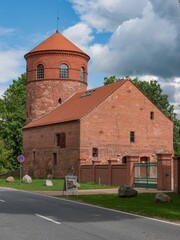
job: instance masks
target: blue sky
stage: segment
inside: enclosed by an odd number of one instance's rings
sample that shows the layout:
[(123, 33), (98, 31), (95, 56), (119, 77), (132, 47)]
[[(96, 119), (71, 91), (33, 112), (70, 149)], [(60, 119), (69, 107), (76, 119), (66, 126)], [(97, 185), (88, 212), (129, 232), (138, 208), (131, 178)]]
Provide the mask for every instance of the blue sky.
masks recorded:
[(179, 0), (73, 0), (0, 0), (0, 96), (5, 91), (13, 79), (17, 79), (26, 69), (26, 65), (23, 55), (33, 48), (56, 31), (57, 25), (57, 10), (59, 15), (59, 31), (83, 50), (91, 57), (89, 64), (89, 88), (103, 85), (104, 77), (114, 75), (118, 77), (123, 77), (127, 75), (134, 77), (138, 77), (143, 80), (157, 79), (161, 85), (164, 91), (169, 97), (170, 103), (175, 105), (176, 112), (180, 117), (180, 8)]

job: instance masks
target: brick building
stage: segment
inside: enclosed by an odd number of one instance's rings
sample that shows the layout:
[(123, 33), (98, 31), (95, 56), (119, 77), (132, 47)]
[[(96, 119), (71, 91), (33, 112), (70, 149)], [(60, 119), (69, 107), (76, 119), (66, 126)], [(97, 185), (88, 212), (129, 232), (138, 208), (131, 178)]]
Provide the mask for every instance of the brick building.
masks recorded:
[[(60, 34), (57, 32), (25, 55), (27, 63), (27, 124), (23, 130), (23, 150), (26, 160), (24, 163), (24, 173), (28, 173), (36, 177), (45, 177), (48, 173), (52, 173), (56, 177), (60, 177), (70, 173), (78, 175), (81, 181), (97, 181), (101, 179), (102, 183), (134, 185), (134, 163), (158, 162), (162, 170), (157, 172), (158, 180), (157, 180), (159, 188), (164, 189), (172, 189), (172, 172), (173, 140), (173, 123), (128, 79), (104, 86), (87, 90), (87, 81), (89, 56)], [(164, 185), (164, 175), (168, 183)], [(144, 171), (142, 165), (141, 174)], [(95, 169), (98, 166), (100, 170)]]

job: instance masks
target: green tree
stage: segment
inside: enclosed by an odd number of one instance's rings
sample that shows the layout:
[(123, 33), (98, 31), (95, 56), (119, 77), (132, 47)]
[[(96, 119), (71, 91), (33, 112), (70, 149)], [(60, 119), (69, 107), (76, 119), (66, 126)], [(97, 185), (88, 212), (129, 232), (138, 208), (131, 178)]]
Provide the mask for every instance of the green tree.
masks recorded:
[(10, 86), (5, 92), (2, 99), (0, 99), (0, 137), (4, 142), (6, 146), (7, 149), (11, 151), (11, 154), (9, 158), (10, 162), (10, 165), (12, 165), (13, 169), (17, 169), (19, 165), (17, 161), (17, 156), (22, 153), (22, 128), (25, 124), (25, 94), (26, 96), (25, 88), (26, 74), (22, 74), (18, 79), (19, 80), (13, 80), (13, 82)]
[(4, 143), (3, 140), (0, 139), (0, 173), (2, 173), (6, 172), (6, 171), (11, 169), (12, 167), (10, 162), (9, 159), (11, 155), (11, 154), (10, 150), (9, 150), (6, 148)]
[(176, 119), (175, 121), (174, 119), (174, 148), (175, 154), (176, 156), (180, 156), (180, 120)]
[[(136, 78), (131, 81), (154, 103), (168, 118), (169, 118), (174, 121), (174, 135), (173, 133), (174, 141), (174, 147), (175, 155), (180, 155), (180, 122), (177, 118), (176, 114), (174, 112), (174, 106), (169, 104), (168, 97), (168, 95), (164, 94), (163, 95), (163, 90), (161, 88), (160, 84), (155, 80), (151, 80), (150, 82), (142, 81), (138, 80), (138, 78)], [(104, 85), (115, 82), (120, 81), (116, 76), (113, 76), (109, 78), (104, 78)]]
[(116, 82), (120, 80), (114, 75), (115, 76), (110, 76), (109, 78), (107, 77), (104, 78), (104, 85), (110, 84)]

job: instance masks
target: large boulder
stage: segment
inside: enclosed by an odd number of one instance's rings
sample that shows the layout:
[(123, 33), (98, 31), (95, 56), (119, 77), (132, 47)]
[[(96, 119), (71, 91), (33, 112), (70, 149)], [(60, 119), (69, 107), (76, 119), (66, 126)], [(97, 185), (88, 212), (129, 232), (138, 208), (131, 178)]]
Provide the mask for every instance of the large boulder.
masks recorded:
[(124, 185), (123, 185), (119, 187), (118, 192), (118, 196), (121, 197), (133, 197), (137, 196), (138, 192), (134, 189), (128, 186)]
[(31, 183), (32, 182), (32, 178), (28, 175), (26, 175), (22, 178), (22, 182), (25, 183)]
[(13, 176), (10, 176), (6, 178), (6, 182), (14, 182), (15, 180)]
[(171, 201), (171, 199), (167, 194), (163, 193), (157, 193), (155, 196), (155, 202), (158, 203), (166, 203)]
[(53, 186), (53, 182), (49, 179), (46, 179), (44, 183), (45, 186), (52, 187)]

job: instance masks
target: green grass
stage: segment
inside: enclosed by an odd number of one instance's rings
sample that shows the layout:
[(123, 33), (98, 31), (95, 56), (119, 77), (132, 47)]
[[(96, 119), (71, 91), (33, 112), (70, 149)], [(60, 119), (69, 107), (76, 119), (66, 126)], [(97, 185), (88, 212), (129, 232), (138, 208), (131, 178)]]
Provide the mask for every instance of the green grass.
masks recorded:
[(163, 203), (155, 203), (154, 201), (155, 197), (155, 193), (139, 193), (137, 197), (129, 198), (123, 198), (117, 197), (119, 196), (115, 194), (97, 195), (77, 195), (67, 197), (74, 200), (75, 200), (84, 202), (103, 207), (119, 210), (127, 212), (134, 213), (150, 217), (154, 217), (163, 219), (171, 221), (180, 221), (180, 194), (172, 193), (167, 193), (172, 199), (173, 200), (169, 203), (161, 204)]
[[(52, 187), (48, 187), (44, 186), (44, 179), (33, 179), (32, 183), (28, 184), (21, 183), (20, 180), (21, 179), (15, 179), (15, 181), (11, 183), (7, 182), (6, 183), (6, 179), (0, 179), (0, 187), (6, 187), (18, 189), (29, 191), (62, 191), (64, 186), (64, 180), (62, 179), (52, 179), (53, 185)], [(98, 189), (111, 188), (114, 186), (100, 185), (93, 183), (81, 183), (80, 185), (80, 189), (83, 190), (94, 189)]]

